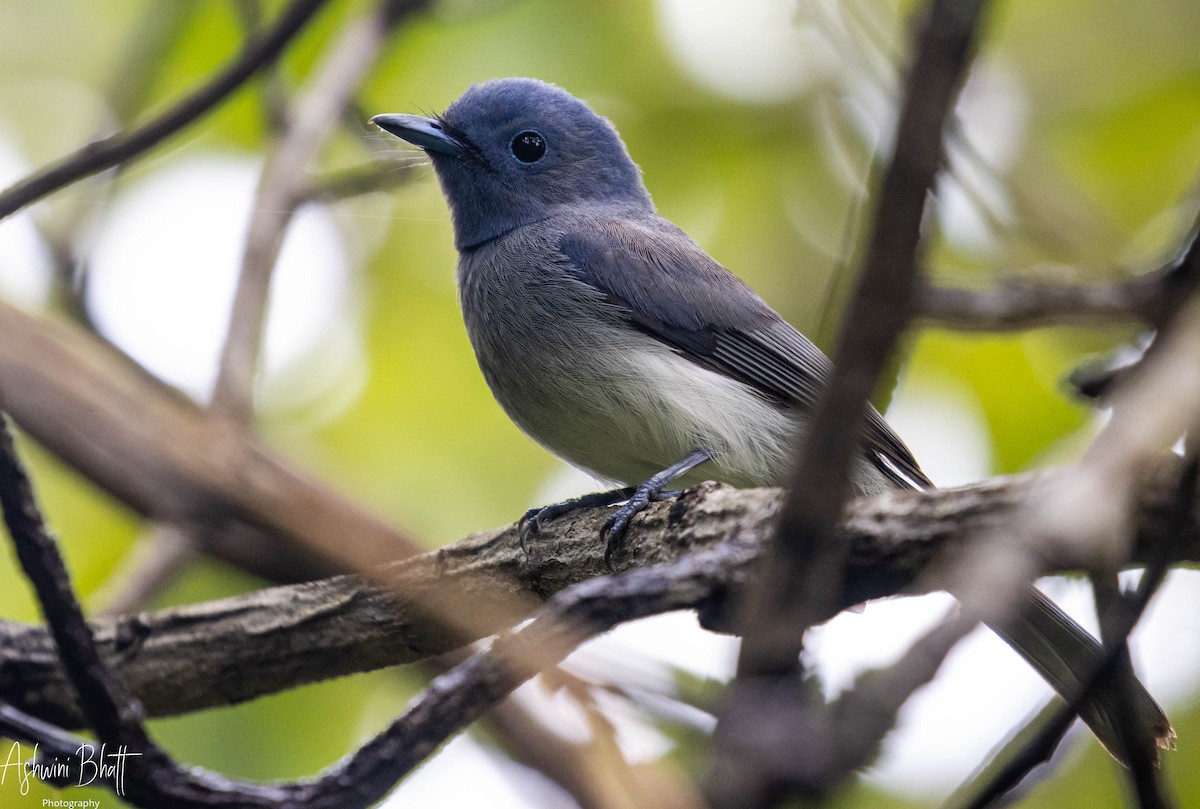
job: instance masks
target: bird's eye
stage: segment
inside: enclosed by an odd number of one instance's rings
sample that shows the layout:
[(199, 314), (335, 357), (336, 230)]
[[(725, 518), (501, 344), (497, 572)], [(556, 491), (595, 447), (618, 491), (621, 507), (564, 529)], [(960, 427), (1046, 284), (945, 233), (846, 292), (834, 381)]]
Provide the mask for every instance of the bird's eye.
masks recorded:
[(514, 137), (510, 146), (512, 153), (517, 160), (527, 164), (537, 162), (545, 155), (547, 147), (545, 140), (539, 133), (530, 130), (521, 132)]

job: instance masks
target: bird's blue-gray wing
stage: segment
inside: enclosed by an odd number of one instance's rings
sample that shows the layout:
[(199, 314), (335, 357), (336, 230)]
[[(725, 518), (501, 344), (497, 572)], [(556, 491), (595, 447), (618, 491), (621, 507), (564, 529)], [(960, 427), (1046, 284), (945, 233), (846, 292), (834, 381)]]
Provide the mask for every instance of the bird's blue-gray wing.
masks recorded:
[[(753, 291), (680, 232), (663, 221), (643, 225), (617, 220), (590, 221), (586, 227), (569, 228), (558, 243), (576, 279), (600, 291), (622, 317), (644, 332), (664, 342), (694, 362), (743, 382), (769, 400), (808, 412), (830, 376), (831, 364), (818, 348), (770, 308)], [(932, 486), (910, 452), (873, 407), (869, 409), (865, 429), (865, 455), (875, 467), (898, 487)]]

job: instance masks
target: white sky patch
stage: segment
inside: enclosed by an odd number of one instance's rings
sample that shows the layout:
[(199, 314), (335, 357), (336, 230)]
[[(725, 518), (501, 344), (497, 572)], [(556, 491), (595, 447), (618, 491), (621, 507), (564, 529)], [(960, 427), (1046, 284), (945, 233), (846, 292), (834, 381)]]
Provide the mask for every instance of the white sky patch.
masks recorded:
[[(1010, 647), (988, 630), (981, 627), (955, 648), (932, 684), (918, 692), (901, 712), (898, 729), (886, 739), (881, 757), (866, 777), (883, 788), (918, 799), (943, 799), (978, 767), (992, 749), (1043, 705), (1053, 692)], [(1192, 701), (1200, 674), (1200, 647), (1177, 642), (1193, 632), (1193, 617), (1200, 606), (1200, 572), (1174, 571), (1135, 632), (1131, 644), (1137, 672), (1154, 696), (1168, 709)], [(899, 634), (905, 645), (930, 626), (940, 613), (932, 608), (925, 616), (907, 602), (932, 601), (932, 595), (920, 599), (893, 600), (870, 605), (862, 616), (843, 614), (827, 625), (841, 649), (831, 648), (828, 641), (816, 653), (820, 661), (830, 653), (840, 659), (837, 683), (844, 685), (855, 671), (846, 661), (853, 656), (893, 660)], [(1038, 584), (1089, 631), (1096, 632), (1096, 621), (1088, 583), (1077, 579), (1049, 578)], [(845, 625), (854, 623), (859, 618), (874, 625), (862, 625), (843, 635)], [(936, 596), (947, 604), (949, 596)]]
[(1029, 125), (1029, 107), (1025, 92), (1015, 74), (994, 58), (977, 64), (970, 73), (955, 111), (959, 135), (949, 138), (947, 147), (949, 170), (942, 175), (938, 184), (936, 197), (941, 226), (949, 242), (962, 249), (984, 251), (993, 246), (995, 226), (1010, 224), (1014, 216), (1005, 181), (1006, 173), (1020, 153)]
[[(887, 737), (881, 757), (865, 776), (879, 787), (917, 799), (942, 799), (972, 773), (1000, 741), (1044, 704), (1053, 692), (1023, 659), (988, 629), (980, 627), (955, 648), (932, 684), (920, 690), (901, 712), (897, 730)], [(570, 659), (568, 667), (592, 679), (612, 681), (635, 690), (670, 689), (668, 666), (677, 666), (701, 677), (729, 681), (735, 669), (738, 639), (701, 630), (692, 612), (677, 612), (629, 623), (586, 645)], [(851, 687), (860, 673), (895, 663), (915, 641), (945, 615), (954, 601), (948, 594), (872, 601), (861, 614), (844, 613), (809, 633), (806, 654), (830, 698)], [(1200, 571), (1175, 571), (1156, 598), (1134, 636), (1132, 646), (1138, 672), (1156, 698), (1168, 708), (1193, 700), (1200, 673), (1200, 645), (1177, 643), (1191, 632), (1189, 620), (1200, 610)], [(588, 738), (587, 724), (571, 699), (541, 691), (529, 705), (548, 724), (578, 742)], [(1048, 578), (1038, 584), (1088, 630), (1097, 631), (1089, 585), (1080, 579)], [(660, 753), (664, 738), (642, 723), (629, 720), (606, 704), (605, 711), (618, 727), (618, 740), (630, 760), (644, 760)]]
[[(53, 264), (49, 249), (38, 232), (28, 211), (23, 211), (0, 221), (0, 298), (24, 308), (37, 309), (45, 303), (51, 289)], [(0, 134), (0, 188), (6, 187), (26, 175), (30, 169), (15, 147)]]
[[(100, 330), (152, 372), (201, 400), (210, 394), (226, 329), (260, 162), (239, 156), (210, 155), (177, 162), (129, 185), (119, 193), (96, 233), (87, 298)], [(326, 346), (349, 309), (349, 265), (342, 239), (329, 213), (311, 204), (301, 209), (288, 231), (274, 275), (266, 329), (265, 365), (268, 376), (297, 362), (315, 350)]]
[(438, 807), (442, 809), (485, 806), (489, 809), (528, 809), (535, 806), (546, 809), (571, 809), (577, 805), (562, 792), (545, 780), (529, 778), (529, 771), (517, 764), (504, 762), (468, 735), (459, 734), (438, 753), (423, 764), (394, 791), (380, 806), (398, 809), (413, 807)]
[(991, 448), (982, 411), (974, 394), (968, 387), (948, 378), (922, 378), (916, 381), (903, 376), (887, 413), (887, 421), (904, 440), (925, 472), (937, 485), (945, 487), (963, 485), (980, 480), (989, 474), (992, 466)]
[[(885, 739), (882, 755), (865, 776), (880, 786), (915, 798), (944, 797), (973, 771), (1009, 730), (1027, 718), (1052, 693), (1037, 674), (991, 631), (981, 627), (952, 650), (932, 684), (918, 691), (901, 711), (897, 729)], [(923, 597), (890, 600), (869, 605), (863, 615), (843, 614), (831, 621), (816, 654), (823, 672), (837, 671), (830, 684), (845, 688), (860, 671), (894, 662), (945, 613), (953, 599), (946, 594), (935, 594)]]
[(828, 45), (818, 30), (799, 17), (795, 0), (657, 0), (655, 7), (659, 29), (670, 52), (681, 66), (698, 82), (712, 91), (739, 101), (766, 104), (783, 102), (803, 93), (830, 70), (835, 61)]
[(584, 665), (597, 665), (601, 669), (609, 664), (618, 665), (635, 680), (648, 684), (668, 665), (679, 667), (697, 676), (725, 680), (730, 679), (735, 671), (739, 642), (735, 637), (706, 631), (700, 627), (694, 611), (679, 611), (627, 623), (585, 645)]

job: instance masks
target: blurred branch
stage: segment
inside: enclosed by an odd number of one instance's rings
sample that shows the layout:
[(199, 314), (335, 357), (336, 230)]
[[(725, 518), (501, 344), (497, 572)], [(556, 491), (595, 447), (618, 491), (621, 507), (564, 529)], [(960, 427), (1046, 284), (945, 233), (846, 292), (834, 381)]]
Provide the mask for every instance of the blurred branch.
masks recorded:
[[(287, 111), (287, 94), (279, 64), (275, 63), (262, 70), (260, 94), (265, 130), (270, 133), (276, 133), (284, 127)], [(247, 37), (263, 27), (266, 15), (266, 0), (236, 0), (231, 4)]]
[(1157, 270), (1122, 282), (1088, 285), (1062, 285), (1034, 282), (1016, 275), (1004, 280), (999, 286), (983, 290), (932, 286), (923, 287), (918, 296), (921, 317), (938, 326), (971, 331), (1013, 331), (1055, 325), (1111, 324), (1131, 319), (1153, 324), (1163, 292), (1163, 274)]
[(259, 70), (280, 56), (285, 47), (323, 5), (326, 0), (293, 0), (268, 31), (248, 42), (240, 55), (224, 69), (179, 102), (140, 127), (123, 131), (90, 144), (24, 178), (0, 193), (0, 219), (76, 181), (117, 165), (151, 148), (208, 113)]
[[(622, 761), (618, 770), (609, 756), (599, 756), (587, 745), (568, 739), (551, 727), (540, 721), (513, 697), (495, 705), (484, 717), (488, 728), (499, 738), (503, 750), (513, 761), (534, 769), (567, 791), (579, 804), (580, 809), (633, 809), (651, 805), (665, 809), (676, 809), (691, 805), (679, 794), (685, 791), (676, 780), (668, 780), (654, 764), (630, 765)], [(641, 801), (630, 797), (625, 779), (633, 780)]]
[(310, 179), (308, 186), (298, 190), (301, 202), (311, 201), (329, 203), (374, 192), (390, 190), (411, 180), (417, 173), (412, 169), (425, 164), (425, 160), (410, 160), (403, 162), (398, 158), (372, 160), (364, 165), (329, 172)]
[(1065, 285), (1031, 282), (1015, 275), (996, 288), (983, 290), (925, 286), (918, 293), (920, 316), (938, 325), (964, 330), (992, 331), (1019, 330), (1052, 325), (1110, 324), (1129, 319), (1138, 320), (1152, 327), (1159, 327), (1172, 317), (1200, 281), (1200, 220), (1199, 216), (1178, 252), (1171, 261), (1151, 272), (1120, 282), (1084, 285)]
[(268, 154), (260, 180), (248, 228), (241, 268), (212, 402), (212, 409), (241, 423), (248, 423), (252, 413), (252, 387), (257, 368), (271, 277), (287, 229), (306, 191), (306, 170), (337, 123), (396, 25), (428, 4), (428, 0), (379, 0), (370, 12), (352, 17), (313, 73), (315, 77), (297, 101), (289, 105), (280, 136)]
[(123, 562), (117, 574), (105, 583), (104, 614), (117, 615), (141, 611), (164, 591), (195, 558), (198, 549), (189, 532), (173, 524), (155, 524), (145, 531), (139, 542)]
[[(756, 727), (770, 726), (783, 713), (793, 713), (799, 721), (786, 724), (774, 742), (784, 750), (846, 749), (829, 707), (804, 692), (797, 673), (804, 634), (835, 602), (848, 550), (835, 530), (850, 488), (850, 469), (860, 445), (861, 425), (868, 399), (897, 337), (913, 311), (923, 251), (920, 228), (927, 198), (943, 160), (943, 138), (946, 122), (974, 50), (985, 1), (935, 0), (929, 3), (914, 44), (914, 58), (907, 77), (891, 157), (878, 194), (873, 225), (853, 297), (842, 319), (831, 378), (822, 393), (802, 443), (774, 541), (757, 571), (758, 585), (749, 592), (739, 620), (745, 632), (737, 670), (720, 722), (734, 721), (740, 730), (718, 728), (715, 774), (707, 782), (707, 795), (716, 807), (769, 807), (794, 794), (819, 796), (853, 771), (853, 757), (827, 756), (820, 766), (810, 762), (791, 770), (770, 767)], [(880, 734), (857, 742), (873, 750), (894, 716), (870, 729)]]
[[(59, 457), (133, 509), (151, 518), (219, 529), (216, 552), (254, 569), (285, 561), (292, 575), (367, 569), (418, 551), (413, 541), (278, 458), (237, 427), (206, 412), (123, 357), (68, 324), (39, 319), (0, 302), (0, 404), (22, 428)], [(267, 538), (272, 545), (245, 542), (248, 530)], [(267, 556), (245, 556), (248, 547)], [(277, 551), (286, 542), (293, 541), (286, 553)]]
[[(606, 513), (598, 509), (552, 522), (525, 554), (514, 525), (473, 535), (449, 546), (390, 565), (380, 574), (390, 585), (385, 592), (349, 576), (271, 589), (199, 605), (95, 621), (95, 635), (107, 658), (114, 662), (151, 715), (166, 715), (232, 703), (331, 677), (422, 660), (470, 641), (429, 617), (450, 610), (472, 613), (477, 638), (518, 623), (537, 605), (573, 584), (608, 574), (596, 535)], [(894, 493), (850, 502), (838, 532), (849, 551), (840, 590), (828, 616), (869, 599), (944, 587), (948, 574), (939, 560), (960, 556), (982, 540), (997, 541), (996, 529), (1008, 526), (1024, 502), (1073, 472), (1067, 469), (995, 479), (960, 489)], [(699, 550), (725, 548), (735, 536), (755, 551), (732, 550), (724, 581), (710, 595), (700, 617), (706, 626), (724, 631), (733, 627), (728, 589), (742, 581), (769, 536), (783, 496), (778, 490), (740, 490), (706, 483), (673, 502), (655, 504), (630, 528), (628, 552), (613, 558), (617, 571), (676, 562)], [(69, 698), (45, 628), (0, 622), (0, 697), (25, 711), (67, 726), (78, 725), (79, 714)], [(1200, 532), (1194, 516), (1182, 527), (1177, 503), (1180, 463), (1168, 455), (1144, 475), (1137, 489), (1136, 543), (1130, 564), (1147, 563), (1171, 547), (1169, 562), (1200, 562)], [(1071, 546), (1059, 546), (1039, 561), (1047, 572), (1079, 570), (1095, 561), (1070, 554)]]
[(823, 614), (837, 584), (832, 574), (840, 564), (841, 549), (831, 538), (848, 491), (850, 465), (859, 445), (859, 424), (876, 378), (899, 331), (905, 325), (916, 286), (920, 223), (927, 195), (942, 160), (941, 142), (945, 119), (969, 57), (983, 2), (965, 4), (943, 0), (930, 4), (908, 81), (891, 162), (879, 195), (876, 219), (855, 295), (844, 317), (835, 357), (835, 370), (822, 395), (803, 445), (780, 522), (778, 538), (762, 570), (762, 588), (757, 588), (746, 607), (747, 636), (739, 659), (739, 676), (773, 675), (794, 670), (804, 630), (813, 622), (806, 613)]

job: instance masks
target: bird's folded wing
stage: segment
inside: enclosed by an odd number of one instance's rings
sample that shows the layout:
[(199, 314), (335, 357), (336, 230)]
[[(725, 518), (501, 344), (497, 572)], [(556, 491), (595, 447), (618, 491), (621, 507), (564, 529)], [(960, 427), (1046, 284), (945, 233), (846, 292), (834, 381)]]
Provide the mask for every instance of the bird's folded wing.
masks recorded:
[[(831, 364), (818, 348), (776, 313), (746, 285), (663, 219), (647, 225), (618, 220), (591, 221), (586, 228), (576, 227), (565, 232), (558, 244), (577, 280), (598, 290), (618, 313), (637, 328), (667, 344), (691, 361), (740, 381), (774, 402), (810, 412), (831, 374)], [(931, 486), (908, 449), (873, 408), (869, 408), (864, 428), (866, 457), (888, 478), (899, 487)]]

